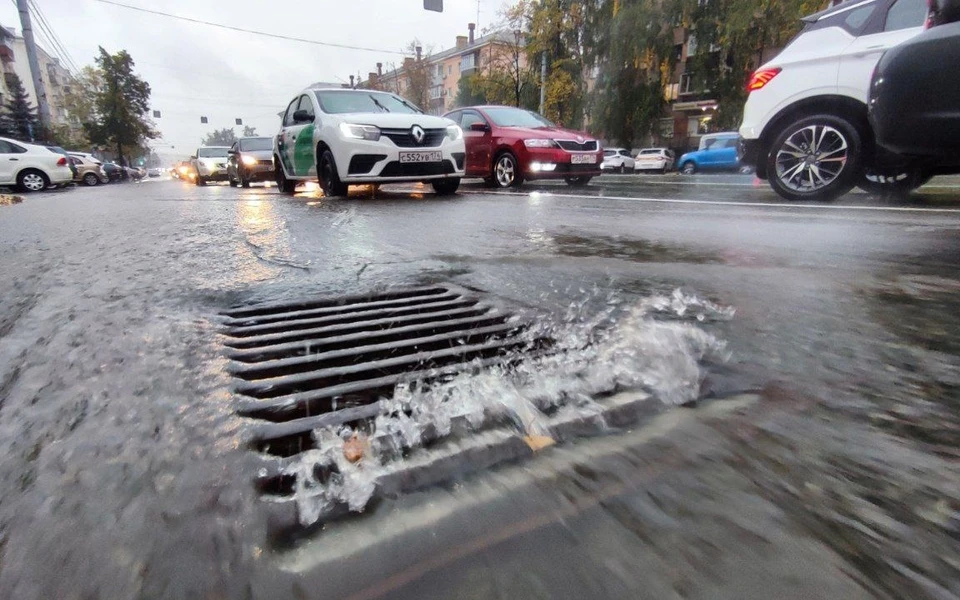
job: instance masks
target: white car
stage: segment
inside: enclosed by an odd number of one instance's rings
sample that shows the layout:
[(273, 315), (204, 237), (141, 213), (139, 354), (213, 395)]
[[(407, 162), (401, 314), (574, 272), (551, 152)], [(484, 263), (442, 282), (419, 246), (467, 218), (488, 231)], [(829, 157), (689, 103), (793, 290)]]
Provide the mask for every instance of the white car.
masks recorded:
[(291, 101), (284, 114), (282, 126), (274, 141), (274, 158), (278, 187), (285, 193), (292, 193), (299, 182), (318, 181), (327, 196), (345, 196), (350, 184), (375, 184), (395, 182), (429, 182), (437, 193), (443, 195), (455, 193), (464, 174), (466, 152), (462, 129), (449, 119), (424, 114), (416, 107), (396, 95), (378, 91), (335, 88), (308, 88)]
[(46, 147), (22, 142), (6, 138), (0, 138), (0, 186), (14, 186), (21, 191), (26, 192), (40, 191), (52, 185), (61, 185), (69, 183), (73, 180), (73, 173), (69, 166), (67, 157)]
[(603, 160), (601, 164), (601, 170), (606, 171), (614, 171), (622, 173), (634, 170), (635, 165), (628, 149), (620, 148), (603, 148)]
[(675, 158), (674, 154), (670, 149), (664, 148), (648, 148), (640, 150), (635, 160), (635, 171), (646, 171), (650, 170), (665, 173), (673, 169)]
[(756, 168), (757, 176), (768, 180), (778, 194), (790, 200), (831, 200), (857, 186), (869, 187), (872, 177), (884, 167), (873, 149), (873, 136), (867, 117), (867, 103), (871, 76), (882, 54), (888, 49), (922, 32), (928, 15), (928, 0), (849, 0), (805, 19), (805, 27), (778, 56), (753, 73), (747, 87), (749, 94), (739, 132), (741, 163)]
[(195, 185), (200, 186), (205, 186), (208, 182), (217, 181), (229, 181), (228, 171), (227, 173), (228, 153), (231, 147), (225, 146), (203, 146), (198, 149), (195, 155), (191, 157), (193, 167), (197, 175), (194, 181)]

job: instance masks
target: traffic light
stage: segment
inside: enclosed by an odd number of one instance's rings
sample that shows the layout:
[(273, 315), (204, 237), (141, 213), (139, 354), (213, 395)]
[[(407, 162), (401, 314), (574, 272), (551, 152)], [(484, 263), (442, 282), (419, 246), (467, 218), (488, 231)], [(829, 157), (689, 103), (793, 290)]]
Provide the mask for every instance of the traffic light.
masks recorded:
[(424, 9), (426, 10), (438, 12), (443, 12), (443, 0), (424, 0)]

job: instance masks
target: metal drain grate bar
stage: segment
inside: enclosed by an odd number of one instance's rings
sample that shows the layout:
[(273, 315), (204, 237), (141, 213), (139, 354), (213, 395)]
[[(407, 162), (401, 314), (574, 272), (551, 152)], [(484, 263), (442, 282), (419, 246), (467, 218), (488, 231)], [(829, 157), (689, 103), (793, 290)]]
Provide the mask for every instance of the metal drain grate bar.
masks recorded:
[(474, 328), (466, 330), (462, 329), (418, 337), (400, 338), (377, 344), (357, 344), (347, 348), (324, 352), (312, 353), (301, 356), (265, 361), (254, 365), (247, 365), (231, 368), (232, 374), (247, 381), (261, 380), (263, 385), (284, 384), (288, 376), (314, 371), (319, 367), (347, 367), (363, 360), (374, 361), (447, 348), (457, 345), (464, 345), (491, 338), (497, 339), (515, 331), (517, 326), (509, 324), (498, 324), (491, 326)]
[(438, 293), (410, 298), (404, 298), (348, 304), (283, 312), (251, 318), (237, 319), (228, 325), (241, 327), (248, 325), (261, 325), (326, 316), (339, 315), (347, 315), (372, 310), (387, 308), (399, 308), (424, 304), (428, 301), (434, 302), (455, 299), (460, 296), (446, 289)]
[(415, 314), (431, 309), (453, 309), (476, 305), (479, 301), (475, 299), (452, 299), (405, 307), (366, 310), (344, 315), (334, 315), (309, 319), (301, 319), (284, 322), (268, 323), (261, 325), (237, 326), (231, 328), (230, 335), (237, 337), (242, 337), (284, 332), (294, 328), (311, 327), (326, 325), (342, 324), (365, 320), (369, 318), (380, 318), (388, 316), (399, 316)]
[(331, 338), (342, 339), (346, 336), (354, 333), (386, 331), (404, 325), (434, 323), (489, 314), (493, 314), (493, 308), (482, 306), (472, 305), (467, 307), (448, 310), (428, 311), (400, 317), (390, 317), (324, 327), (304, 329), (226, 341), (226, 345), (239, 351), (230, 356), (239, 355), (238, 360), (245, 360), (244, 350), (251, 350), (254, 355), (256, 350), (269, 348), (284, 344), (308, 341), (317, 341)]
[[(250, 363), (281, 359), (354, 347), (360, 345), (372, 345), (393, 340), (401, 340), (412, 335), (424, 336), (501, 324), (507, 321), (510, 316), (492, 311), (480, 316), (472, 316), (468, 318), (437, 322), (433, 321), (401, 327), (395, 327), (383, 330), (365, 331), (353, 334), (338, 336), (332, 339), (320, 337), (233, 352), (228, 355), (237, 362)], [(327, 330), (313, 330), (321, 334)]]
[[(275, 314), (280, 312), (345, 305), (371, 301), (371, 295), (353, 295), (349, 296), (323, 299), (306, 302), (297, 302), (270, 304), (266, 304), (250, 307), (235, 307), (223, 312), (223, 316), (234, 318), (254, 317)], [(411, 288), (381, 292), (375, 296), (376, 300), (385, 300), (426, 296), (450, 291), (451, 288), (444, 286), (428, 286), (430, 287)]]

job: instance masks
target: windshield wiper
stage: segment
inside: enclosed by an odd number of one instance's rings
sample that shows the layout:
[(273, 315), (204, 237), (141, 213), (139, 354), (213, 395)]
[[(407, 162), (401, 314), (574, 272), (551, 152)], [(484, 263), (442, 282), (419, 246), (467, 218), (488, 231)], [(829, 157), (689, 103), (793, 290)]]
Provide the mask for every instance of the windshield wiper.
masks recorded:
[(376, 97), (371, 94), (369, 96), (376, 106), (381, 109), (385, 112), (392, 112), (382, 104)]
[(402, 98), (398, 97), (397, 99), (405, 106), (409, 108), (415, 112), (416, 113), (420, 114), (424, 114), (422, 110), (411, 104)]

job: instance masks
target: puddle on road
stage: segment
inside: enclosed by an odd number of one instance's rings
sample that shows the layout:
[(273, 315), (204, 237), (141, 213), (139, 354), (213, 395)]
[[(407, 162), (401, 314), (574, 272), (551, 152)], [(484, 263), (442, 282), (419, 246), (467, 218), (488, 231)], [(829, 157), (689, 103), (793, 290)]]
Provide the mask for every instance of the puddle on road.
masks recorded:
[(664, 244), (656, 241), (643, 239), (625, 239), (617, 237), (597, 236), (587, 237), (570, 233), (551, 235), (552, 245), (558, 254), (575, 257), (591, 257), (612, 258), (638, 262), (716, 264), (724, 262), (720, 256), (703, 252), (698, 252), (682, 246)]

